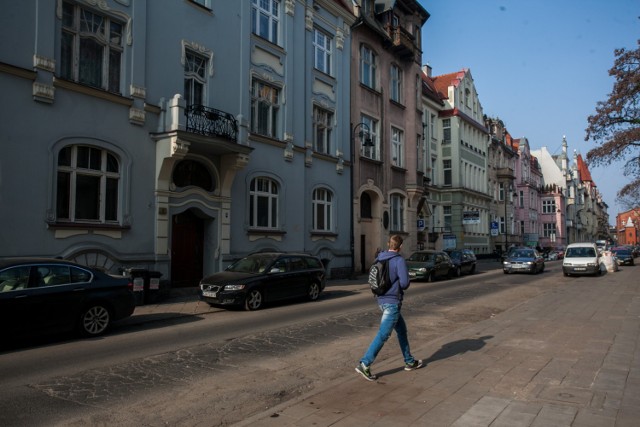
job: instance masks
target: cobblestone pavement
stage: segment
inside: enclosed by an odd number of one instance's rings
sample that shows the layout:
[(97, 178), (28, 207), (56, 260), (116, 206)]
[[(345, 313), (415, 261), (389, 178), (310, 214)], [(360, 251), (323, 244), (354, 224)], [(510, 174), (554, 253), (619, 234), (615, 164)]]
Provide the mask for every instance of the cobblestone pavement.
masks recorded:
[(473, 324), (413, 349), (414, 354), (430, 354), (425, 368), (411, 372), (403, 372), (400, 358), (387, 360), (376, 369), (379, 379), (375, 382), (367, 382), (355, 373), (335, 381), (326, 387), (245, 420), (237, 425), (286, 426), (489, 426), (494, 427), (545, 426), (638, 426), (640, 422), (640, 282), (637, 278), (638, 267), (629, 267), (599, 277), (567, 278), (565, 284), (485, 321)]

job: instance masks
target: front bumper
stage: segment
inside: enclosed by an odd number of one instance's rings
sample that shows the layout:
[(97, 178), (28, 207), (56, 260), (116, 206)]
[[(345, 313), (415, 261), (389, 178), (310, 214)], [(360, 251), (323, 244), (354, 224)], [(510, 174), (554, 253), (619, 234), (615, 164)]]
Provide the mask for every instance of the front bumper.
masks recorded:
[(592, 275), (597, 274), (600, 270), (600, 266), (584, 265), (573, 265), (569, 266), (563, 265), (563, 274), (580, 275)]

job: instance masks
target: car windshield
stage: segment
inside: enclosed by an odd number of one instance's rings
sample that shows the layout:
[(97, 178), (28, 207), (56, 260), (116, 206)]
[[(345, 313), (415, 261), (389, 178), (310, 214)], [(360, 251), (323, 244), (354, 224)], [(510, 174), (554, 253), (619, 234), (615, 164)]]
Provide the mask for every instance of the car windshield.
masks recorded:
[(623, 255), (627, 256), (631, 255), (631, 252), (629, 250), (623, 249), (625, 250), (615, 250), (611, 251), (613, 252), (617, 255)]
[(273, 262), (276, 256), (272, 255), (267, 255), (255, 254), (244, 258), (238, 261), (231, 265), (226, 269), (227, 271), (245, 273), (253, 273), (255, 274), (264, 272), (267, 267)]
[(594, 257), (596, 256), (594, 248), (588, 247), (586, 247), (582, 248), (579, 247), (575, 248), (570, 248), (568, 249), (565, 257), (570, 258), (590, 257)]
[(518, 250), (514, 251), (512, 256), (516, 258), (533, 258), (534, 256), (534, 254), (532, 250)]
[(407, 260), (411, 261), (424, 262), (429, 261), (433, 261), (434, 257), (434, 254), (426, 253), (413, 253), (409, 259)]

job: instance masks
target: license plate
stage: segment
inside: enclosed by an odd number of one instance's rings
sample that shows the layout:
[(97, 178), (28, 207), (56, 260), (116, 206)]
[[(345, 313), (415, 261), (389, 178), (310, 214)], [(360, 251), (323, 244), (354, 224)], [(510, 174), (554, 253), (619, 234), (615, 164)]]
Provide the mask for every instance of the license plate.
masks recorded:
[(512, 265), (512, 268), (519, 269), (525, 268), (525, 266), (523, 265), (515, 264), (517, 265)]
[(208, 297), (215, 298), (217, 296), (217, 292), (205, 291), (203, 291), (203, 296)]
[(575, 267), (574, 270), (579, 271), (584, 271), (587, 269), (583, 267)]

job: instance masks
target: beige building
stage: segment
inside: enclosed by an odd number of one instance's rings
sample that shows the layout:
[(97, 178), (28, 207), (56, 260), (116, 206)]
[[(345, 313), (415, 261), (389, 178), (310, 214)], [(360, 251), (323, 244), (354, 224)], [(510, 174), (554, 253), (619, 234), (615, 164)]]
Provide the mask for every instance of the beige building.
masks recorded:
[(354, 271), (366, 271), (373, 260), (378, 248), (385, 249), (389, 234), (400, 234), (405, 239), (404, 248), (408, 252), (417, 248), (417, 221), (416, 208), (423, 194), (423, 174), (418, 172), (417, 146), (423, 135), (421, 111), (421, 28), (430, 15), (416, 0), (379, 1), (363, 0), (354, 2), (354, 13), (357, 18), (352, 28), (351, 141), (352, 145), (353, 237)]

